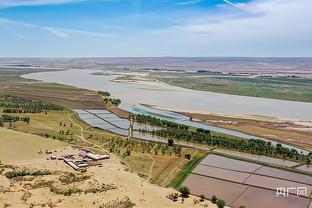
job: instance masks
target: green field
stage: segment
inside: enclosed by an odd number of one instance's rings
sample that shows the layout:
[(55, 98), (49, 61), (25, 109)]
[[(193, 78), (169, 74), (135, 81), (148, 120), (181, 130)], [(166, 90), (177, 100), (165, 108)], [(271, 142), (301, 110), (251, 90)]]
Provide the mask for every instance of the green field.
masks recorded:
[(269, 98), (285, 100), (308, 102), (312, 102), (312, 79), (296, 78), (287, 77), (283, 78), (281, 77), (279, 78), (263, 77), (252, 78), (240, 76), (224, 76), (210, 77), (196, 73), (184, 73), (182, 74), (163, 74), (151, 75), (155, 78), (166, 83), (177, 86), (190, 89), (230, 94), (247, 96)]
[(175, 177), (171, 181), (168, 185), (168, 187), (172, 187), (176, 189), (178, 189), (182, 184), (187, 177), (193, 170), (193, 169), (197, 167), (197, 166), (208, 154), (208, 153), (203, 151), (199, 151), (192, 159), (183, 166)]

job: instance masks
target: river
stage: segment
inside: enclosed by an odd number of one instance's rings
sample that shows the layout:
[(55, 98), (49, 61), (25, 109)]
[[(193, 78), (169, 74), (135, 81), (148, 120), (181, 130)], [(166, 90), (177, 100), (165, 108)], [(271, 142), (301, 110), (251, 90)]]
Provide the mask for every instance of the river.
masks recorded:
[(115, 74), (97, 75), (91, 74), (100, 71), (90, 70), (84, 70), (72, 69), (64, 71), (41, 72), (28, 74), (21, 76), (24, 78), (69, 85), (92, 90), (109, 91), (113, 97), (120, 98), (122, 101), (120, 108), (135, 113), (146, 113), (162, 117), (164, 119), (194, 127), (207, 129), (218, 132), (249, 139), (257, 137), (240, 132), (211, 126), (189, 121), (188, 117), (165, 110), (158, 110), (142, 106), (141, 104), (146, 104), (155, 106), (164, 109), (173, 109), (176, 111), (220, 113), (234, 115), (253, 115), (274, 117), (288, 119), (310, 121), (312, 120), (312, 103), (286, 101), (271, 99), (231, 95), (216, 93), (198, 91), (172, 86), (164, 83), (142, 82), (136, 82), (128, 83), (111, 81), (120, 76)]
[(109, 91), (113, 97), (120, 98), (122, 101), (120, 108), (127, 110), (131, 110), (133, 105), (142, 104), (147, 104), (156, 106), (163, 109), (173, 109), (177, 111), (188, 112), (201, 112), (218, 113), (230, 115), (255, 115), (305, 121), (312, 121), (312, 103), (299, 102), (262, 98), (232, 95), (217, 93), (192, 90), (169, 85), (164, 83), (150, 83), (146, 82), (136, 83), (132, 83), (112, 82), (118, 75), (92, 75), (92, 73), (99, 71), (91, 70), (84, 70), (70, 69), (72, 70), (34, 73), (23, 75), (22, 77), (26, 78), (75, 86), (92, 90), (96, 90)]

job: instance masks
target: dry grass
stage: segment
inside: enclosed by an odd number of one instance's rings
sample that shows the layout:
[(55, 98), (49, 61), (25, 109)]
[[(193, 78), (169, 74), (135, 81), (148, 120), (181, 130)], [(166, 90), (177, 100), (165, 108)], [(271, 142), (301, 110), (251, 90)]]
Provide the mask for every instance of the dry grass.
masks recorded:
[(97, 93), (89, 90), (77, 88), (69, 86), (51, 83), (11, 83), (4, 86), (0, 83), (1, 94), (8, 94), (22, 97), (42, 100), (63, 106), (63, 107), (72, 109), (76, 108), (91, 109), (103, 109), (104, 107), (102, 102), (100, 98)]
[[(304, 129), (305, 126), (286, 121), (278, 121), (266, 118), (260, 120), (229, 117), (215, 115), (211, 115), (195, 114), (187, 113), (186, 115), (193, 117), (193, 119), (197, 119), (204, 123), (211, 125), (233, 130), (240, 131), (249, 134), (266, 138), (273, 140), (279, 141), (285, 143), (293, 144), (300, 147), (305, 148), (312, 149), (312, 132), (310, 131), (296, 130), (295, 128), (301, 129), (300, 128)], [(216, 121), (230, 121), (238, 123), (229, 124), (220, 122), (221, 123), (217, 123), (209, 122), (213, 120)]]
[[(70, 111), (66, 110), (62, 111), (50, 111), (46, 114), (42, 113), (37, 113), (33, 114), (29, 113), (23, 114), (9, 114), (23, 117), (27, 116), (30, 117), (30, 121), (29, 125), (24, 122), (16, 122), (14, 130), (26, 133), (36, 134), (37, 135), (44, 136), (48, 134), (50, 138), (54, 138), (62, 140), (68, 138), (73, 134), (79, 134), (80, 130), (77, 126), (71, 124), (73, 123), (68, 119), (68, 115), (73, 114)], [(59, 130), (66, 132), (68, 131), (69, 133), (67, 136), (66, 134), (62, 135), (60, 134)], [(4, 126), (8, 127), (8, 123)], [(63, 124), (60, 126), (60, 122)], [(1, 115), (3, 113), (0, 113), (0, 117)], [(1, 108), (0, 112), (2, 112)]]
[(3, 128), (0, 128), (0, 158), (3, 163), (8, 163), (20, 160), (39, 158), (45, 156), (37, 153), (40, 151), (44, 152), (46, 150), (52, 150), (67, 146), (67, 144), (54, 139), (45, 138), (30, 134), (27, 134)]

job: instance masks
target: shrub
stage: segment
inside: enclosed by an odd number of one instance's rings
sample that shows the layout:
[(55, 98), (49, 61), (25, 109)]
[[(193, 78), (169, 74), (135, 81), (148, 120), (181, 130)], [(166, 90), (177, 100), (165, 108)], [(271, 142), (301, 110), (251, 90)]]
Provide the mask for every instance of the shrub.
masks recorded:
[(218, 200), (218, 199), (214, 194), (211, 199), (212, 203), (216, 204)]
[(179, 189), (179, 190), (183, 198), (184, 197), (188, 197), (188, 196), (190, 193), (190, 191), (188, 187), (184, 186)]
[(218, 208), (224, 208), (225, 204), (225, 202), (224, 201), (219, 199), (217, 202), (217, 204)]
[(205, 200), (206, 199), (205, 195), (201, 194), (203, 195), (200, 195), (200, 200), (201, 202)]

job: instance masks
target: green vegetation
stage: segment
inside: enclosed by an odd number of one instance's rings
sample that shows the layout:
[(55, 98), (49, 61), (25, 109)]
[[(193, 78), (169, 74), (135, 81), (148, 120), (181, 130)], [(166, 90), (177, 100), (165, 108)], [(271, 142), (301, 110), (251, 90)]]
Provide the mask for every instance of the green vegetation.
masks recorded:
[(224, 136), (218, 136), (214, 135), (212, 136), (208, 130), (198, 129), (195, 130), (187, 128), (183, 125), (175, 124), (174, 123), (149, 116), (140, 115), (135, 117), (137, 121), (143, 122), (158, 126), (163, 127), (163, 129), (157, 130), (150, 130), (140, 129), (140, 132), (147, 133), (158, 136), (163, 138), (180, 140), (190, 142), (202, 144), (210, 146), (226, 148), (254, 154), (273, 156), (275, 157), (277, 156), (281, 157), (285, 159), (293, 159), (303, 161), (309, 161), (309, 156), (304, 155), (293, 148), (291, 149), (282, 146), (282, 144), (278, 144), (274, 146), (269, 142), (264, 141), (259, 139), (240, 139)]
[(111, 94), (109, 92), (105, 91), (98, 91), (98, 95), (99, 94), (106, 97), (110, 97)]
[(200, 201), (202, 202), (206, 199), (205, 195), (202, 194), (198, 197), (200, 197)]
[(68, 184), (76, 182), (80, 182), (91, 178), (91, 176), (87, 175), (78, 175), (74, 173), (68, 173), (68, 174), (60, 176), (59, 179), (59, 181), (65, 184)]
[(226, 205), (224, 201), (220, 199), (217, 201), (217, 204), (218, 208), (224, 208), (225, 204)]
[(167, 197), (171, 200), (175, 202), (177, 201), (179, 196), (178, 193), (174, 192), (175, 193), (170, 193)]
[(102, 101), (96, 92), (80, 88), (53, 83), (39, 83), (29, 79), (25, 79), (19, 76), (24, 74), (38, 72), (43, 71), (47, 71), (47, 69), (39, 68), (0, 68), (0, 96), (10, 95), (20, 97), (31, 100), (34, 99), (43, 101), (47, 103), (52, 103), (59, 106), (70, 109), (74, 109), (87, 108), (102, 109), (103, 105)]
[(123, 199), (118, 199), (111, 201), (99, 206), (99, 208), (118, 208), (116, 207), (121, 208), (132, 208), (136, 205), (128, 198), (130, 197), (126, 197)]
[(216, 204), (218, 207), (219, 208), (224, 208), (226, 204), (225, 204), (224, 200), (216, 198), (218, 197), (214, 195), (213, 195), (211, 199), (212, 203)]
[(66, 190), (62, 190), (52, 186), (50, 189), (50, 192), (61, 195), (67, 196), (71, 196), (72, 194), (81, 193), (82, 191), (81, 189), (77, 188), (70, 188)]
[(152, 77), (167, 83), (173, 85), (185, 88), (203, 91), (207, 91), (230, 94), (248, 96), (269, 98), (295, 101), (312, 102), (312, 94), (311, 90), (312, 84), (312, 80), (303, 78), (291, 77), (257, 77), (255, 78), (239, 76), (228, 76), (220, 75), (213, 77), (208, 77), (204, 74), (195, 73), (186, 73), (182, 74), (161, 74)]
[(176, 189), (179, 188), (184, 181), (187, 177), (193, 170), (201, 161), (203, 159), (207, 156), (207, 153), (203, 151), (198, 151), (200, 152), (196, 153), (194, 157), (183, 166), (175, 177), (175, 178), (172, 179), (169, 184), (168, 187), (172, 187)]
[(104, 182), (101, 186), (97, 187), (93, 187), (84, 191), (85, 195), (87, 193), (98, 193), (105, 192), (111, 190), (117, 189), (117, 186), (113, 184), (104, 184)]
[(104, 97), (103, 100), (103, 101), (107, 108), (108, 107), (112, 107), (110, 106), (116, 107), (120, 105), (121, 104), (121, 100), (119, 99), (112, 98), (110, 97), (111, 95), (109, 92), (105, 91), (98, 91), (97, 93), (102, 96)]
[(105, 97), (103, 100), (105, 104), (110, 104), (114, 106), (119, 106), (121, 102), (121, 100), (119, 99), (109, 98)]
[(63, 107), (51, 103), (43, 102), (38, 100), (32, 99), (28, 99), (20, 97), (8, 95), (0, 95), (0, 107), (5, 108), (3, 111), (5, 113), (40, 113), (47, 110), (57, 110), (62, 111)]
[(214, 194), (211, 199), (212, 203), (217, 203), (218, 199)]
[(47, 170), (42, 170), (44, 171), (38, 170), (34, 171), (22, 170), (16, 170), (18, 171), (13, 171), (7, 172), (4, 174), (6, 177), (10, 179), (22, 176), (34, 176), (47, 175), (51, 175), (51, 172)]
[(162, 119), (157, 118), (149, 115), (139, 114), (134, 116), (135, 121), (139, 123), (148, 124), (154, 126), (158, 126), (166, 128), (171, 128), (187, 130), (189, 129), (189, 127), (185, 125), (179, 124)]
[[(148, 153), (156, 155), (160, 154), (163, 155), (173, 155), (180, 156), (181, 154), (181, 147), (179, 146), (169, 146), (168, 144), (164, 143), (151, 142), (147, 141), (135, 140), (126, 138), (118, 137), (113, 139), (102, 137), (100, 138), (101, 142), (105, 143), (105, 147), (111, 152), (116, 154), (125, 157), (130, 155), (132, 151), (144, 153)], [(99, 139), (98, 137), (94, 139)]]
[(27, 123), (28, 125), (30, 121), (30, 119), (27, 115), (27, 117), (11, 116), (13, 115), (3, 114), (2, 115), (0, 118), (0, 123), (7, 122), (13, 122), (22, 121)]
[(180, 188), (179, 191), (181, 194), (181, 196), (185, 198), (189, 196), (190, 192), (189, 188), (185, 186), (184, 186)]

